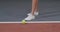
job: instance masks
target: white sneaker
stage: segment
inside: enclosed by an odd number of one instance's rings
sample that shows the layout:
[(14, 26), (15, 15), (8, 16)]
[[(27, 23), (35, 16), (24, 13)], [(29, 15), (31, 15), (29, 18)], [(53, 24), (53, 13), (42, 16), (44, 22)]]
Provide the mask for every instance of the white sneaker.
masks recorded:
[(24, 19), (26, 20), (31, 20), (35, 19), (35, 16), (30, 14), (31, 15), (27, 15), (29, 16)]
[[(36, 17), (39, 13), (38, 12), (34, 12), (34, 14)], [(30, 13), (28, 14), (26, 15), (28, 15), (32, 14)]]

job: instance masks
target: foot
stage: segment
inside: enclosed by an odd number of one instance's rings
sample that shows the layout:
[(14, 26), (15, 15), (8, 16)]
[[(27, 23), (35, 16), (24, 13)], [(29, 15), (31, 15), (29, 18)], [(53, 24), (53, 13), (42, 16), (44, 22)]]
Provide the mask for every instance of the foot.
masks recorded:
[[(34, 12), (34, 14), (36, 17), (39, 13), (38, 12)], [(30, 13), (28, 14), (26, 15), (28, 15), (32, 14)]]
[(35, 19), (35, 16), (31, 14), (29, 15), (27, 15), (29, 16), (24, 19), (26, 20), (31, 20)]

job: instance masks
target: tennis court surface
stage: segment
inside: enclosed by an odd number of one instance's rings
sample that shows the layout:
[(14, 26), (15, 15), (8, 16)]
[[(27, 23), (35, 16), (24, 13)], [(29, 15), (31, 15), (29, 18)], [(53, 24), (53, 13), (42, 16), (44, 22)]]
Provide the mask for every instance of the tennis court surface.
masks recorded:
[[(60, 32), (60, 0), (39, 0), (39, 15), (36, 17), (36, 19), (33, 20), (33, 22), (30, 23), (30, 21), (29, 20), (27, 24), (23, 24), (21, 22), (21, 20), (28, 16), (27, 15), (31, 11), (31, 4), (32, 4), (32, 1), (31, 0), (0, 0), (0, 32)], [(35, 21), (39, 21), (39, 22), (35, 22)], [(55, 21), (59, 21), (59, 22), (55, 22)], [(52, 22), (49, 22), (49, 21), (52, 21)], [(47, 21), (46, 23), (45, 21)], [(41, 21), (42, 21), (42, 22)], [(44, 21), (44, 22), (43, 22)], [(54, 21), (54, 22), (53, 21)]]
[(30, 24), (30, 22), (26, 24), (22, 24), (21, 22), (16, 22), (12, 23), (14, 22), (10, 23), (12, 22), (7, 23), (9, 22), (2, 23), (4, 22), (0, 22), (0, 32), (60, 32), (60, 23), (56, 22), (58, 23), (54, 22), (56, 23), (49, 22), (51, 23), (46, 22), (48, 23), (45, 22), (37, 23), (36, 22), (34, 23), (31, 22)]

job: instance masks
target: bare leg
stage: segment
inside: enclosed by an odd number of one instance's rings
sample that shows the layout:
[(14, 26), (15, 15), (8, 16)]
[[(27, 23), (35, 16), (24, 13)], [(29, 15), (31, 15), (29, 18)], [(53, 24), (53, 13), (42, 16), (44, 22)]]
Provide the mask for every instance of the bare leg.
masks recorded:
[(33, 16), (35, 14), (33, 13), (38, 11), (38, 0), (32, 0), (32, 11), (31, 12)]
[(35, 19), (35, 15), (39, 14), (34, 12), (38, 12), (38, 0), (32, 0), (32, 9), (31, 13), (28, 14), (28, 17), (25, 18), (25, 20), (30, 20)]

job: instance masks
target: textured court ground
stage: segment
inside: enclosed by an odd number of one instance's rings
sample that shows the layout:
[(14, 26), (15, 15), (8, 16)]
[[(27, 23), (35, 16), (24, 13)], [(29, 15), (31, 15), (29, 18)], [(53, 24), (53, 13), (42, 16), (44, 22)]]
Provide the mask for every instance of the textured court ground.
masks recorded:
[[(0, 27), (0, 32), (60, 32), (60, 22), (58, 23), (40, 23), (36, 24), (38, 23), (33, 24), (33, 23), (22, 25), (24, 24), (18, 23), (4, 23), (6, 24), (2, 23), (1, 22), (19, 22), (27, 16), (26, 14), (30, 12), (32, 10), (28, 10), (31, 9), (31, 0), (0, 0)], [(34, 22), (37, 21), (60, 21), (60, 0), (39, 0), (39, 12), (40, 12), (38, 16), (37, 16), (35, 20), (34, 18)]]
[(10, 24), (8, 23), (4, 23), (6, 24), (1, 23), (0, 26), (0, 32), (60, 32), (60, 23), (36, 23), (32, 24), (34, 23), (28, 24), (26, 24), (24, 25), (20, 23), (13, 23), (15, 24), (11, 23)]

